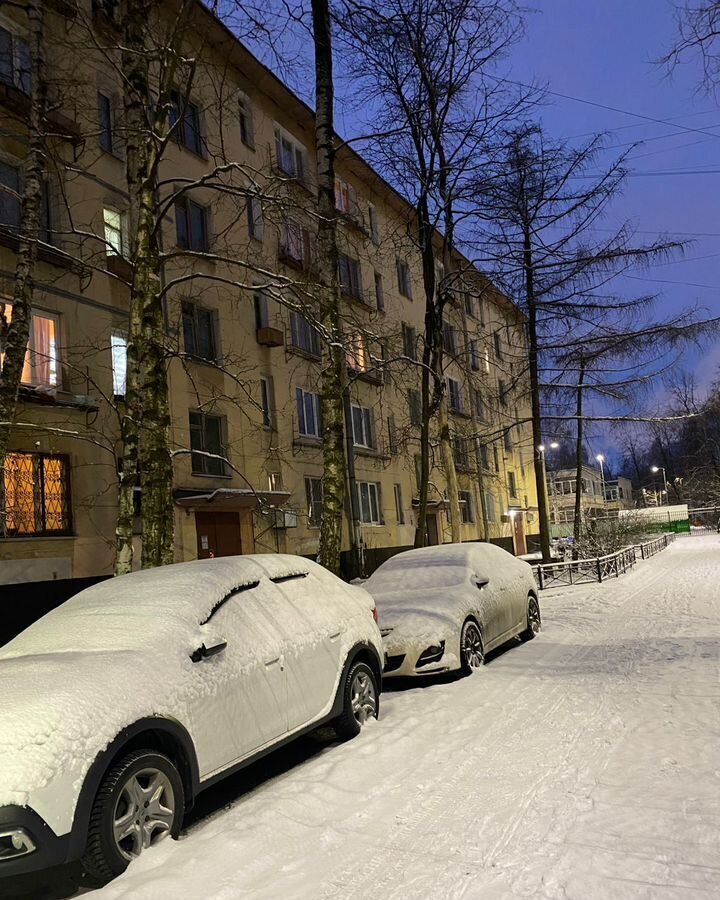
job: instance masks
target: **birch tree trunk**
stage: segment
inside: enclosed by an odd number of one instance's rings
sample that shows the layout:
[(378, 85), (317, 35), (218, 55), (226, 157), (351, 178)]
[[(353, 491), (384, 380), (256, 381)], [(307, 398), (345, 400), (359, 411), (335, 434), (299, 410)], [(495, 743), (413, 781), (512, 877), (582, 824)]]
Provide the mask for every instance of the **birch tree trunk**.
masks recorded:
[[(31, 320), (31, 308), (34, 290), (34, 273), (38, 252), (38, 242), (41, 219), (43, 174), (45, 165), (45, 127), (47, 108), (47, 87), (44, 68), (44, 21), (43, 0), (29, 0), (27, 7), (31, 64), (31, 83), (27, 138), (27, 153), (23, 167), (20, 226), (10, 322), (2, 321), (4, 356), (0, 373), (0, 482), (9, 445), (12, 424), (15, 418), (22, 372), (26, 356)], [(5, 529), (4, 506), (0, 515), (0, 534)]]
[[(132, 569), (133, 496), (136, 486), (142, 488), (142, 568), (168, 564), (173, 561), (174, 515), (172, 491), (173, 473), (169, 442), (170, 419), (167, 372), (164, 344), (164, 319), (159, 277), (160, 267), (157, 220), (158, 216), (156, 187), (158, 162), (158, 138), (167, 132), (168, 92), (161, 88), (158, 101), (153, 98), (150, 80), (150, 56), (145, 43), (145, 36), (153, 5), (151, 0), (126, 0), (123, 22), (124, 111), (127, 131), (126, 172), (129, 200), (129, 228), (132, 244), (130, 251), (132, 266), (129, 305), (128, 359), (125, 405), (121, 419), (123, 466), (119, 490), (119, 512), (116, 530), (115, 574), (124, 574)], [(173, 67), (165, 75), (165, 82), (171, 84)]]
[[(312, 13), (315, 61), (316, 114), (315, 121), (315, 144), (318, 184), (317, 276), (321, 323), (330, 340), (321, 378), (321, 404), (323, 424), (323, 503), (318, 556), (318, 562), (333, 573), (339, 574), (346, 479), (344, 401), (344, 391), (347, 379), (337, 271), (338, 261), (334, 184), (334, 91), (330, 16), (328, 0), (312, 0)], [(354, 525), (351, 520), (351, 538)]]

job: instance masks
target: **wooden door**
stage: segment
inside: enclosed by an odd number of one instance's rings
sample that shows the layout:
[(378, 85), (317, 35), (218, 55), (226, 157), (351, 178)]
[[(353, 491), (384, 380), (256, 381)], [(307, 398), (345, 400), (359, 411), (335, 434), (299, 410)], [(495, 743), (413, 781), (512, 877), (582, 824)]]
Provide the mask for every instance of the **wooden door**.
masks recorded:
[(433, 546), (439, 544), (437, 517), (435, 513), (428, 513), (426, 517), (426, 538), (428, 546)]
[(197, 539), (197, 551), (199, 559), (236, 555), (242, 554), (242, 547), (239, 516), (237, 512), (195, 512)]
[(516, 556), (520, 556), (527, 553), (527, 546), (524, 531), (524, 526), (522, 513), (518, 513), (513, 518), (513, 529), (514, 551)]

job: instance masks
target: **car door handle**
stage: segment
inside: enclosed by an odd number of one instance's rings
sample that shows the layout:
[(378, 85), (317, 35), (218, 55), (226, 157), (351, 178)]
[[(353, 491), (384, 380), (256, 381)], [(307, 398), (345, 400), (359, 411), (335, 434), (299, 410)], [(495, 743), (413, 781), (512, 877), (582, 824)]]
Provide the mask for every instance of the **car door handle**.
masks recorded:
[(342, 632), (343, 631), (337, 631), (337, 632), (330, 635), (329, 634), (329, 639), (332, 640), (337, 640), (340, 636)]
[(278, 656), (266, 661), (265, 662), (265, 666), (268, 667), (278, 664), (281, 662), (281, 658), (282, 657)]
[(193, 662), (199, 662), (220, 654), (227, 648), (227, 641), (221, 640), (209, 647), (204, 644), (193, 652), (190, 657)]

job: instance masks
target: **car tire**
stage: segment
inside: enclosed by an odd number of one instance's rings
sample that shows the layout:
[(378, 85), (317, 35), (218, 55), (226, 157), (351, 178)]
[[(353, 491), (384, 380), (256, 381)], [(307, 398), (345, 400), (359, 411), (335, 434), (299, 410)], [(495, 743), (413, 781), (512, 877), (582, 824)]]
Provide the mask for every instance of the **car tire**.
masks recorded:
[(532, 640), (540, 631), (542, 627), (540, 609), (538, 599), (531, 593), (528, 597), (527, 618), (527, 627), (520, 635), (521, 639), (525, 641)]
[(348, 740), (358, 735), (366, 721), (370, 718), (377, 718), (379, 710), (379, 689), (377, 676), (369, 665), (362, 661), (356, 661), (350, 665), (344, 680), (342, 688), (343, 704), (343, 711), (332, 723), (337, 736), (341, 740)]
[[(167, 835), (177, 839), (183, 819), (185, 800), (183, 784), (177, 768), (167, 756), (151, 750), (132, 751), (119, 760), (106, 774), (100, 786), (91, 811), (86, 848), (82, 861), (83, 868), (92, 881), (104, 884), (121, 874), (135, 857)], [(127, 835), (121, 838), (122, 831), (127, 831)]]
[(469, 619), (464, 622), (461, 632), (460, 639), (460, 651), (461, 671), (466, 674), (470, 674), (478, 669), (484, 664), (485, 660), (481, 631), (476, 621), (472, 619)]

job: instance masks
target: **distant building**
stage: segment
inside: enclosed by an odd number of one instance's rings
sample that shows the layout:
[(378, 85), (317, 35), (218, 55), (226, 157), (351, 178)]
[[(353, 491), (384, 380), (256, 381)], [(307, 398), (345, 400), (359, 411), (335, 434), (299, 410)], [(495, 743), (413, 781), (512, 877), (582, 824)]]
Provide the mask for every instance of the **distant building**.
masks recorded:
[(620, 476), (616, 479), (605, 482), (605, 494), (608, 510), (629, 509), (633, 509), (636, 505), (634, 500), (632, 482), (626, 477)]
[[(551, 524), (564, 524), (574, 521), (576, 490), (576, 468), (569, 468), (547, 473), (547, 477)], [(580, 500), (583, 518), (603, 516), (606, 512), (602, 488), (602, 477), (600, 471), (588, 466), (583, 466), (581, 472), (582, 495)]]

